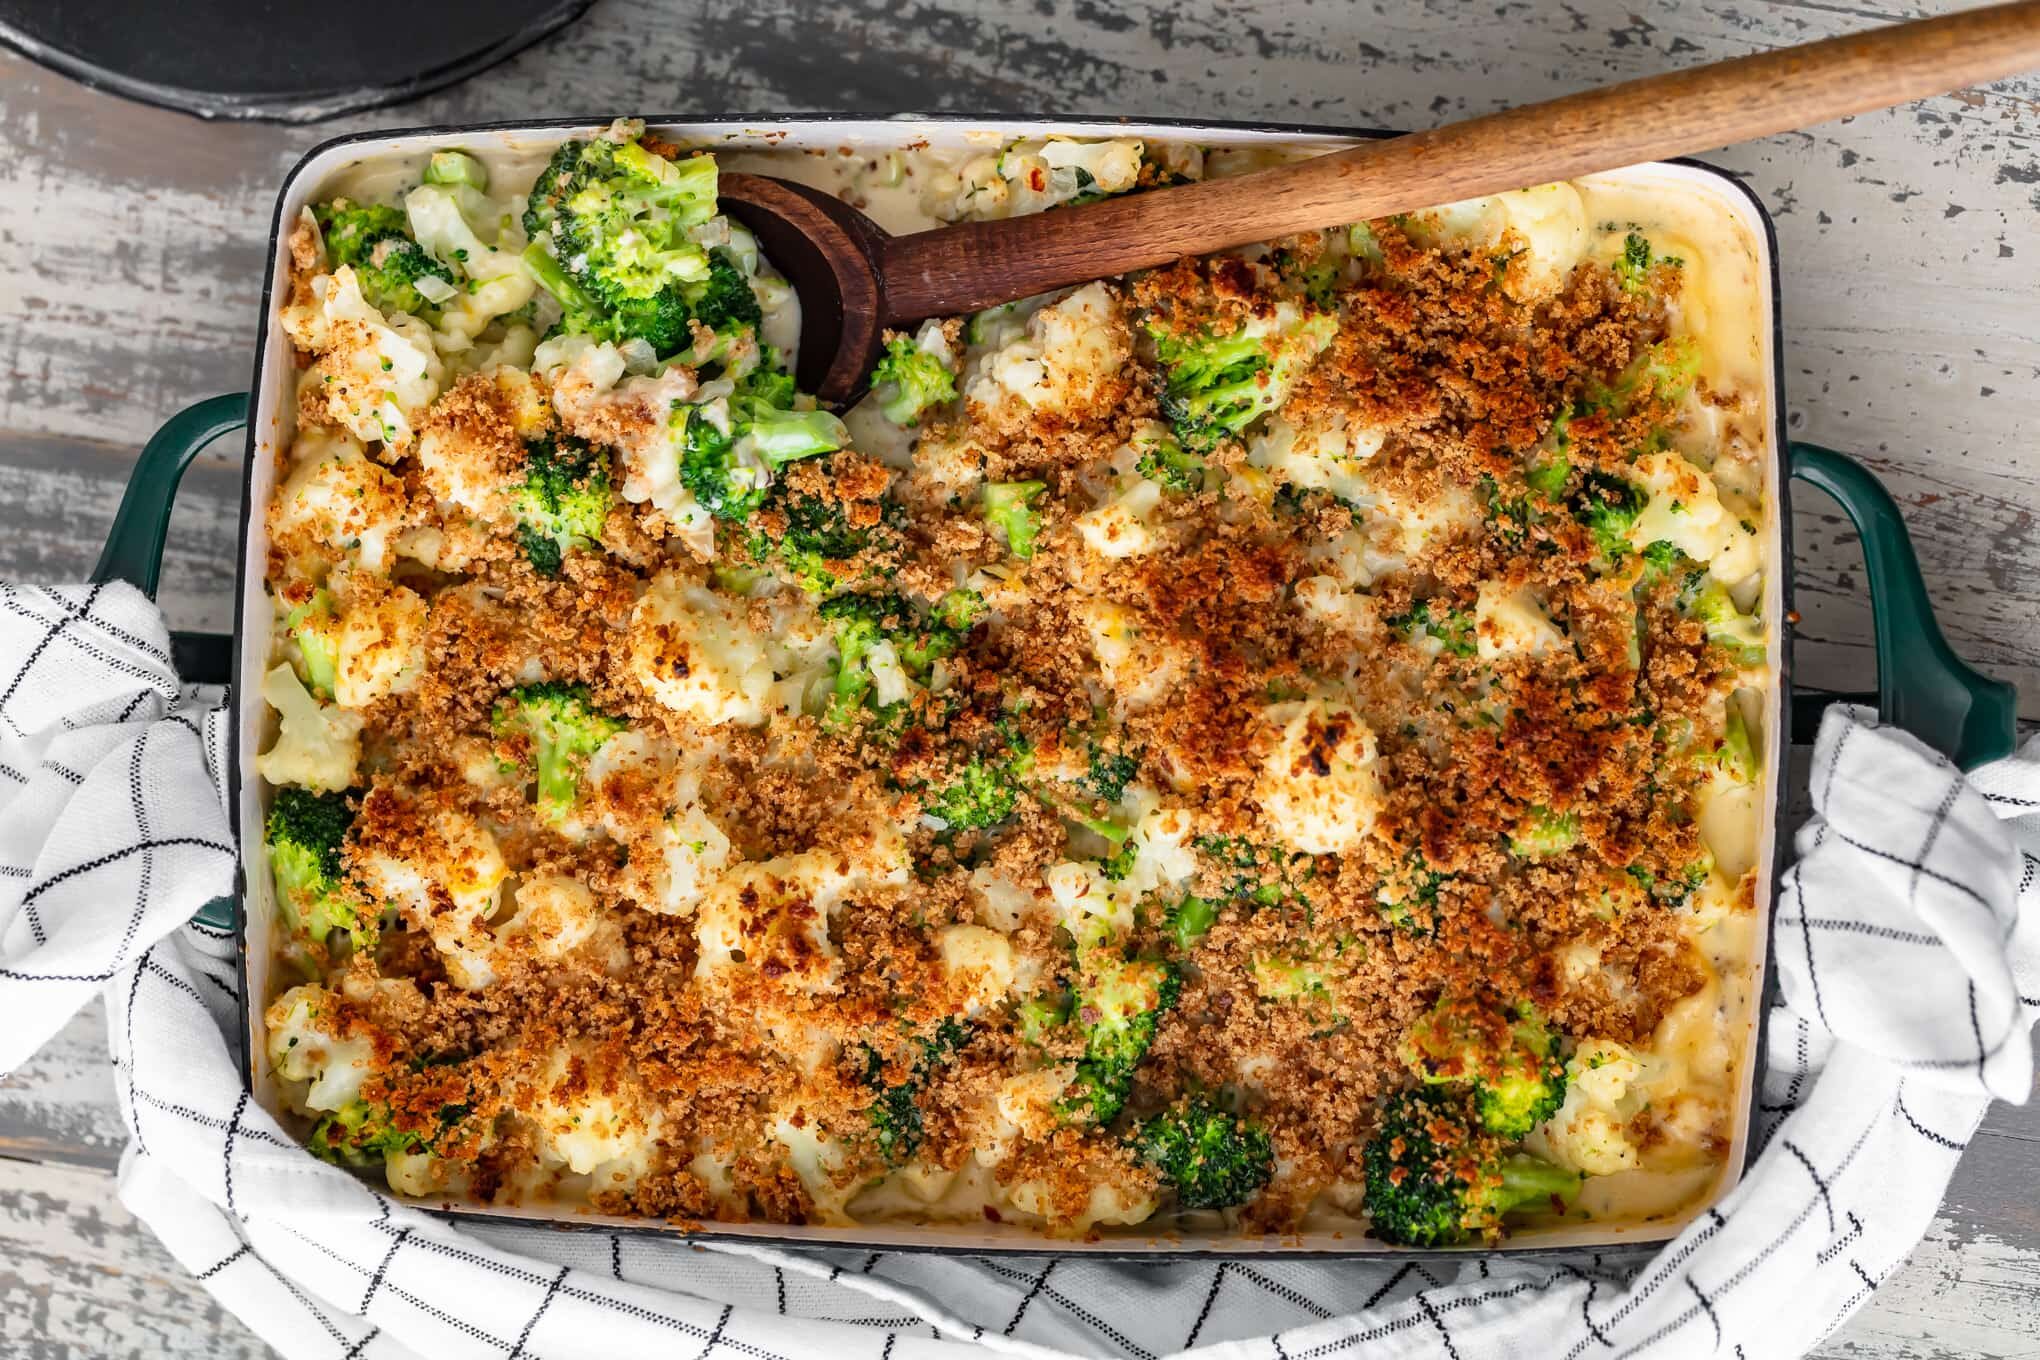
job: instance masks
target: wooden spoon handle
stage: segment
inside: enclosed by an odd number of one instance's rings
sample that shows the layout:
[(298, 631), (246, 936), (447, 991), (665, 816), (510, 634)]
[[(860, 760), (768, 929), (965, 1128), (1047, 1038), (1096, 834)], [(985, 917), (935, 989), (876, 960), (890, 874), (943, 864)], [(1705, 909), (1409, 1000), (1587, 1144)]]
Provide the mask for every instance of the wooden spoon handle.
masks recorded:
[(1897, 25), (1636, 80), (1353, 148), (1253, 174), (1115, 198), (1083, 207), (893, 237), (882, 252), (887, 324), (971, 310), (1063, 286), (1226, 248), (1731, 144), (1982, 83), (2040, 67), (2040, 0), (2023, 1)]

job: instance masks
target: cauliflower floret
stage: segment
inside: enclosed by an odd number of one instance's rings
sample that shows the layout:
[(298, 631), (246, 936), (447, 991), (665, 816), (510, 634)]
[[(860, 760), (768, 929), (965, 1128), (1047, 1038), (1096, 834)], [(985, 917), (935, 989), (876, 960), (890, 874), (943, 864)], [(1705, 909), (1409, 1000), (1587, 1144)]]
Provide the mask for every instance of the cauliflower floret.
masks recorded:
[(981, 920), (1004, 934), (1010, 934), (1019, 927), (1023, 919), (1036, 905), (1037, 889), (1017, 883), (1000, 873), (992, 865), (984, 864), (971, 871), (970, 881)]
[(1297, 605), (1305, 614), (1318, 620), (1327, 627), (1344, 633), (1359, 641), (1379, 641), (1385, 639), (1385, 628), (1376, 599), (1362, 591), (1351, 588), (1335, 576), (1319, 575), (1301, 579), (1294, 588)]
[(865, 1186), (862, 1178), (843, 1176), (850, 1161), (849, 1150), (838, 1140), (822, 1132), (821, 1120), (816, 1114), (803, 1110), (797, 1102), (788, 1102), (773, 1112), (768, 1129), (771, 1137), (783, 1147), (786, 1165), (793, 1170), (806, 1190), (814, 1211), (807, 1221), (822, 1224), (846, 1224), (851, 1221), (844, 1206)]
[(332, 792), (352, 786), (359, 757), (359, 738), (363, 721), (360, 715), (338, 707), (322, 705), (308, 693), (291, 666), (284, 661), (265, 674), (258, 693), (279, 715), (279, 733), (270, 750), (256, 757), (257, 771), (272, 785), (294, 784)]
[(410, 442), (417, 423), (438, 393), (445, 374), (428, 326), (417, 318), (402, 314), (386, 316), (364, 298), (353, 268), (342, 265), (332, 273), (315, 275), (306, 287), (310, 300), (283, 308), (281, 326), (297, 346), (318, 356), (300, 388), (300, 410), (306, 424), (335, 423), (364, 441), (379, 441), (399, 449)]
[(737, 969), (756, 970), (780, 986), (806, 993), (833, 992), (840, 985), (842, 958), (829, 933), (831, 915), (849, 894), (868, 888), (903, 884), (910, 872), (904, 844), (890, 828), (875, 831), (866, 843), (735, 864), (710, 887), (695, 913), (695, 931), (700, 950), (696, 976), (711, 981), (732, 977)]
[(1384, 430), (1350, 424), (1345, 414), (1335, 414), (1325, 426), (1301, 430), (1278, 415), (1269, 419), (1264, 428), (1248, 440), (1248, 463), (1267, 471), (1278, 480), (1304, 489), (1325, 489), (1346, 500), (1357, 500), (1369, 492), (1363, 467), (1381, 448), (1386, 437)]
[[(1017, 216), (1041, 211), (1087, 194), (1106, 195), (1122, 193), (1136, 186), (1142, 162), (1143, 143), (1136, 139), (1084, 142), (1063, 138), (1015, 142), (996, 158), (974, 158), (963, 175), (937, 176), (933, 194), (937, 211), (953, 220), (959, 217)], [(989, 193), (986, 184), (1000, 184), (1002, 193)], [(990, 174), (978, 162), (992, 159)]]
[(1383, 795), (1376, 768), (1376, 736), (1353, 709), (1343, 704), (1314, 700), (1274, 705), (1265, 711), (1265, 720), (1280, 729), (1256, 783), (1256, 796), (1278, 840), (1292, 849), (1311, 854), (1338, 853), (1352, 849), (1369, 833), (1380, 809)]
[(1565, 635), (1551, 622), (1534, 590), (1526, 586), (1512, 590), (1506, 582), (1490, 580), (1480, 584), (1475, 611), (1477, 658), (1486, 663), (1511, 655), (1540, 656), (1565, 644)]
[(466, 349), (494, 319), (523, 307), (535, 296), (536, 283), (516, 253), (497, 249), (479, 235), (462, 210), (460, 192), (450, 185), (420, 185), (406, 196), (404, 206), (413, 236), (426, 251), (464, 276), (465, 282), (443, 305), (439, 325), (442, 346), (450, 350)]
[(1142, 635), (1132, 610), (1106, 600), (1091, 600), (1080, 606), (1079, 614), (1089, 634), (1093, 653), (1104, 679), (1127, 709), (1141, 709), (1163, 696), (1181, 675), (1182, 661), (1175, 652), (1158, 641)]
[[(615, 344), (590, 342), (584, 337), (563, 337), (542, 343), (533, 359), (533, 371), (550, 376), (554, 406), (565, 429), (581, 439), (616, 450), (621, 498), (635, 504), (649, 503), (667, 518), (677, 536), (703, 561), (714, 558), (713, 519), (680, 481), (680, 440), (685, 423), (675, 424), (675, 408), (696, 397), (699, 390), (693, 369), (675, 364), (656, 376), (626, 376), (631, 361)], [(728, 420), (726, 402), (707, 402), (704, 412)]]
[(1079, 415), (1095, 407), (1129, 362), (1132, 354), (1131, 334), (1113, 292), (1100, 281), (1078, 289), (1030, 317), (1023, 336), (980, 357), (964, 388), (969, 402), (995, 409), (1015, 399), (1034, 412)]
[(1510, 253), (1502, 277), (1502, 288), (1518, 301), (1530, 301), (1556, 293), (1574, 267), (1586, 257), (1591, 241), (1583, 198), (1570, 183), (1558, 182), (1450, 204), (1416, 215), (1410, 235), (1421, 244), (1454, 244), (1477, 249), (1508, 249)]
[(1045, 869), (1043, 877), (1062, 925), (1081, 943), (1126, 935), (1133, 925), (1134, 905), (1140, 894), (1130, 889), (1124, 880), (1114, 880), (1104, 875), (1097, 864), (1086, 861), (1061, 861)]
[(269, 1058), (278, 1077), (285, 1081), (310, 1083), (298, 1106), (304, 1112), (335, 1112), (356, 1098), (366, 1077), (374, 1070), (375, 1048), (372, 1035), (353, 1025), (344, 1035), (337, 1029), (339, 998), (321, 986), (310, 984), (290, 988), (272, 1003), (265, 1014)]
[(634, 845), (626, 879), (639, 906), (656, 914), (684, 916), (691, 913), (733, 860), (732, 843), (717, 823), (697, 804), (690, 804), (673, 812), (649, 838)]
[(1708, 565), (1712, 576), (1731, 586), (1758, 570), (1761, 549), (1756, 536), (1722, 505), (1712, 477), (1673, 451), (1643, 454), (1632, 467), (1632, 475), (1648, 494), (1648, 500), (1627, 533), (1630, 544), (1639, 551), (1657, 541), (1669, 541), (1690, 558)]
[(1644, 1085), (1645, 1067), (1636, 1055), (1614, 1041), (1595, 1039), (1581, 1044), (1567, 1065), (1568, 1083), (1565, 1098), (1558, 1111), (1525, 1141), (1530, 1151), (1562, 1166), (1591, 1175), (1606, 1175), (1637, 1168), (1641, 1163), (1640, 1150), (1628, 1135), (1629, 1124), (1645, 1103)]
[(462, 379), (426, 416), (420, 431), (416, 454), (426, 487), (442, 505), (457, 506), (487, 523), (503, 522), (511, 516), (510, 495), (523, 478), (527, 442), (543, 438), (550, 429), (550, 410), (544, 392), (527, 374), (514, 368), (502, 367)]
[(1200, 866), (1191, 846), (1195, 828), (1189, 813), (1178, 808), (1155, 808), (1144, 813), (1135, 824), (1127, 843), (1135, 853), (1123, 881), (1140, 893), (1179, 886), (1197, 875)]
[(754, 726), (766, 720), (766, 699), (774, 679), (766, 647), (746, 621), (743, 605), (667, 572), (658, 576), (633, 611), (628, 629), (631, 673), (651, 696), (665, 706), (705, 726), (737, 725)]
[(499, 944), (511, 951), (522, 951), (539, 960), (557, 961), (581, 951), (611, 973), (621, 972), (629, 961), (620, 926), (603, 911), (591, 890), (578, 881), (559, 874), (544, 874), (521, 880), (514, 891), (515, 912), (492, 932)]
[(1063, 1064), (1003, 1077), (989, 1105), (978, 1112), (974, 1143), (976, 1160), (980, 1166), (994, 1167), (1007, 1158), (1021, 1140), (1039, 1140), (1051, 1134), (1060, 1123), (1056, 1108), (1074, 1077), (1074, 1066)]
[(1152, 552), (1160, 543), (1155, 521), (1163, 498), (1162, 488), (1146, 478), (1134, 477), (1102, 504), (1077, 518), (1076, 526), (1085, 543), (1101, 556), (1110, 559), (1120, 559)]
[(1049, 1233), (1060, 1236), (1081, 1236), (1100, 1226), (1139, 1224), (1152, 1215), (1158, 1203), (1153, 1177), (1134, 1168), (1108, 1150), (1086, 1148), (1081, 1154), (1078, 1170), (1089, 1182), (1088, 1195), (1077, 1201), (1062, 1180), (1029, 1179), (1012, 1184), (1008, 1192), (1009, 1204), (1020, 1213), (1042, 1219)]
[[(676, 802), (676, 781), (682, 777), (681, 754), (673, 742), (661, 734), (635, 726), (611, 737), (590, 757), (583, 776), (577, 814), (588, 823), (599, 826), (617, 841), (626, 843), (656, 828)], [(687, 777), (687, 793), (691, 800), (696, 782), (690, 768)]]
[(339, 631), (334, 674), (334, 698), (344, 708), (360, 710), (386, 695), (407, 693), (414, 688), (425, 668), (425, 638), (428, 609), (423, 598), (410, 589), (374, 577), (364, 578), (350, 574), (339, 611)]
[(973, 1018), (1001, 1003), (1013, 986), (1017, 962), (1011, 942), (999, 932), (976, 924), (951, 924), (937, 933), (937, 948), (946, 976), (956, 991), (962, 1012)]
[(1480, 523), (1480, 508), (1465, 486), (1451, 483), (1425, 499), (1389, 491), (1378, 491), (1361, 500), (1364, 505), (1371, 501), (1374, 513), (1396, 527), (1399, 535), (1396, 545), (1403, 560), (1415, 558), (1433, 544), (1475, 527)]
[(627, 1067), (590, 1044), (557, 1050), (538, 1081), (516, 1093), (519, 1109), (536, 1125), (539, 1160), (545, 1165), (592, 1177), (595, 1190), (626, 1188), (644, 1173), (665, 1125), (665, 1114), (647, 1095)]
[(470, 815), (449, 806), (426, 812), (399, 795), (379, 788), (365, 802), (357, 833), (369, 844), (380, 844), (385, 837), (375, 833), (385, 820), (401, 828), (402, 856), (378, 849), (363, 854), (358, 867), (362, 883), (376, 899), (395, 905), (417, 929), (426, 934), (442, 957), (449, 979), (466, 990), (481, 990), (494, 981), (497, 942), (487, 923), (495, 914), (508, 870), (494, 835)]
[(353, 561), (366, 571), (381, 572), (387, 569), (392, 538), (403, 530), (408, 510), (401, 480), (368, 457), (359, 441), (344, 431), (314, 427), (301, 432), (293, 447), (293, 463), (289, 474), (268, 508), (267, 523), (272, 544), (287, 556), (332, 559), (352, 554)]

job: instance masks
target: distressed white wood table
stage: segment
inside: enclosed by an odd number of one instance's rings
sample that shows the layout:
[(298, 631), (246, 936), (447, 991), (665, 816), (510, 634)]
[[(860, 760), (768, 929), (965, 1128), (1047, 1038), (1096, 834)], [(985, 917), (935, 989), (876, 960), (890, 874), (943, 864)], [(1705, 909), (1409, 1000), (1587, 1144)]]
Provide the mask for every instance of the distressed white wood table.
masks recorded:
[[(137, 448), (161, 419), (190, 401), (248, 383), (267, 217), (283, 170), (315, 141), (355, 128), (561, 114), (917, 108), (1174, 115), (1414, 128), (1603, 81), (1839, 32), (1923, 11), (1887, 0), (1578, 0), (1345, 4), (1338, 0), (937, 0), (904, 8), (884, 0), (600, 4), (581, 24), (478, 82), (415, 104), (315, 130), (211, 125), (113, 100), (0, 54), (0, 572), (33, 579), (78, 578), (91, 566)], [(2040, 720), (2040, 78), (1723, 151), (1711, 159), (1747, 178), (1775, 214), (1782, 257), (1791, 430), (1866, 457), (1904, 503), (1946, 631), (1966, 657), (2021, 685), (2023, 717)], [(0, 1085), (0, 1356), (247, 1357), (267, 1353), (117, 1207), (112, 1175), (122, 1141), (96, 1011)], [(2040, 1354), (2040, 1110), (1998, 1108), (1969, 1150), (1933, 1233), (1823, 1353), (1898, 1357)], [(1799, 546), (1800, 682), (1827, 688), (1866, 688), (1873, 664), (1859, 559), (1848, 525), (1809, 495), (1792, 528)], [(222, 450), (195, 465), (178, 504), (162, 599), (180, 627), (227, 627), (237, 509), (236, 454)]]

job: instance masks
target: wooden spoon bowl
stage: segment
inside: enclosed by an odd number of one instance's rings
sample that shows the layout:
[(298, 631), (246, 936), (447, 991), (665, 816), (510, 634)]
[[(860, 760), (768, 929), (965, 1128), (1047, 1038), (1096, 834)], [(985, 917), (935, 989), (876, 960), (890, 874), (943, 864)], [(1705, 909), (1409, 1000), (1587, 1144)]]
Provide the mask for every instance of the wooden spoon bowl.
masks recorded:
[(2023, 1), (1898, 25), (1618, 84), (1422, 132), (1371, 143), (1252, 174), (1115, 197), (1085, 206), (894, 236), (831, 194), (789, 181), (739, 172), (720, 176), (722, 209), (751, 229), (800, 296), (803, 321), (796, 380), (827, 403), (843, 405), (862, 393), (886, 328), (961, 313), (1181, 258), (1721, 146), (1928, 96), (2040, 67), (2040, 0)]

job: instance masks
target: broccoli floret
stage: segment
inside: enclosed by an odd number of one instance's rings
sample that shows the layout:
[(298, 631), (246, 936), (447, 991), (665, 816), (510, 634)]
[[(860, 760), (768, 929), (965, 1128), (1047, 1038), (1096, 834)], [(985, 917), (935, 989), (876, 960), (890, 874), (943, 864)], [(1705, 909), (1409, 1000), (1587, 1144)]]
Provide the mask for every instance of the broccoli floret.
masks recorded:
[(953, 401), (957, 395), (953, 372), (943, 356), (928, 345), (927, 341), (941, 337), (940, 329), (924, 330), (920, 341), (898, 333), (887, 338), (885, 351), (871, 374), (871, 385), (884, 417), (899, 426), (915, 426), (927, 408)]
[(1189, 953), (1216, 922), (1219, 911), (1218, 903), (1186, 893), (1166, 914), (1163, 921), (1163, 931), (1183, 953)]
[(825, 411), (786, 411), (755, 399), (731, 398), (725, 426), (704, 406), (676, 405), (670, 419), (680, 427), (680, 481), (704, 509), (725, 520), (745, 520), (763, 506), (776, 473), (788, 463), (845, 447), (849, 436), (841, 421)]
[(1659, 264), (1678, 267), (1684, 262), (1678, 257), (1656, 255), (1648, 238), (1639, 231), (1633, 229), (1625, 237), (1622, 253), (1611, 266), (1621, 287), (1632, 294), (1640, 294), (1649, 291), (1649, 273)]
[(1177, 439), (1149, 428), (1136, 434), (1132, 443), (1140, 452), (1135, 467), (1138, 474), (1172, 492), (1183, 494), (1194, 493), (1202, 488), (1206, 467), (1205, 460), (1197, 454), (1184, 449)]
[(1739, 706), (1731, 702), (1727, 709), (1722, 741), (1715, 754), (1715, 762), (1720, 770), (1739, 783), (1750, 783), (1756, 779), (1758, 772), (1757, 756), (1748, 726)]
[(825, 720), (834, 727), (854, 722), (873, 689), (873, 680), (865, 664), (866, 655), (885, 638), (887, 621), (906, 616), (905, 606), (897, 596), (846, 595), (833, 598), (820, 605), (820, 617), (831, 626), (838, 654), (835, 684)]
[(1413, 851), (1404, 865), (1383, 881), (1376, 894), (1381, 916), (1394, 927), (1411, 935), (1427, 935), (1435, 932), (1436, 913), (1441, 887), (1447, 875), (1431, 868), (1420, 852)]
[(1184, 447), (1199, 452), (1208, 451), (1226, 439), (1239, 436), (1255, 419), (1283, 404), (1292, 385), (1336, 331), (1336, 322), (1328, 313), (1303, 311), (1284, 305), (1271, 319), (1257, 320), (1227, 335), (1181, 335), (1155, 323), (1148, 324), (1162, 369), (1161, 409)]
[(1124, 796), (1127, 785), (1137, 776), (1140, 766), (1139, 753), (1109, 747), (1094, 739), (1090, 744), (1088, 768), (1080, 783), (1084, 793), (1105, 802), (1116, 803)]
[(785, 526), (777, 540), (762, 531), (751, 534), (747, 546), (754, 561), (775, 564), (779, 573), (813, 594), (828, 594), (841, 583), (832, 564), (847, 561), (867, 549), (887, 542), (895, 532), (891, 525), (851, 526), (843, 502), (789, 490), (782, 484), (774, 487), (767, 503), (782, 513)]
[(1648, 499), (1641, 489), (1619, 477), (1592, 471), (1586, 477), (1572, 504), (1573, 517), (1586, 528), (1598, 553), (1610, 562), (1618, 561), (1630, 551), (1628, 535)]
[(1531, 808), (1508, 842), (1509, 853), (1519, 858), (1532, 859), (1560, 854), (1576, 845), (1581, 834), (1576, 814), (1557, 812), (1542, 805)]
[(341, 851), (354, 817), (349, 795), (337, 792), (319, 793), (289, 784), (276, 790), (264, 832), (280, 906), (291, 924), (322, 945), (333, 930), (347, 931), (359, 948), (373, 938), (376, 918), (342, 874)]
[(1713, 872), (1714, 862), (1711, 854), (1703, 851), (1701, 857), (1675, 873), (1662, 876), (1642, 864), (1632, 864), (1624, 871), (1656, 901), (1673, 907), (1682, 906)]
[(1473, 999), (1441, 996), (1431, 1011), (1412, 1025), (1401, 1048), (1404, 1060), (1426, 1083), (1462, 1085), (1472, 1093), (1475, 1112), (1485, 1130), (1509, 1141), (1519, 1140), (1554, 1115), (1565, 1097), (1566, 1075), (1556, 1037), (1532, 1007), (1491, 1007)]
[(1517, 1210), (1570, 1202), (1582, 1182), (1579, 1176), (1527, 1155), (1504, 1155), (1500, 1138), (1481, 1129), (1465, 1098), (1446, 1089), (1419, 1088), (1388, 1097), (1378, 1129), (1362, 1153), (1367, 1207), (1374, 1232), (1385, 1241), (1419, 1247), (1449, 1247), (1477, 1239), (1499, 1239), (1504, 1217)]
[(755, 470), (739, 466), (734, 454), (734, 434), (718, 425), (701, 406), (681, 406), (674, 409), (671, 420), (680, 424), (680, 476), (683, 484), (706, 511), (719, 518), (744, 519), (757, 510), (765, 500), (766, 486)]
[(1650, 543), (1640, 554), (1644, 569), (1640, 582), (1645, 587), (1679, 573), (1688, 561), (1680, 550), (1670, 541), (1660, 540)]
[(614, 499), (607, 455), (573, 436), (561, 434), (526, 442), (526, 476), (512, 497), (520, 544), (533, 568), (543, 576), (558, 576), (567, 551), (597, 544)]
[(974, 755), (952, 781), (924, 796), (923, 811), (953, 830), (985, 828), (1003, 822), (1014, 814), (1020, 791), (1009, 763), (988, 761)]
[(1470, 658), (1478, 654), (1473, 616), (1466, 610), (1452, 607), (1437, 601), (1417, 601), (1409, 611), (1386, 620), (1390, 628), (1416, 645), (1435, 644), (1435, 649), (1462, 658)]
[(390, 1155), (421, 1152), (422, 1145), (417, 1135), (396, 1129), (386, 1106), (357, 1099), (322, 1117), (314, 1127), (308, 1141), (308, 1148), (315, 1155), (331, 1163), (361, 1169), (382, 1166)]
[(1767, 655), (1762, 620), (1738, 610), (1726, 586), (1710, 575), (1696, 573), (1682, 594), (1680, 604), (1687, 614), (1702, 624), (1709, 643), (1724, 650), (1737, 666), (1762, 666)]
[(1625, 414), (1641, 400), (1654, 397), (1667, 404), (1677, 404), (1689, 393), (1697, 374), (1700, 356), (1698, 346), (1689, 335), (1656, 342), (1636, 356), (1611, 385), (1593, 390), (1588, 404), (1590, 408), (1604, 409), (1616, 415)]
[(793, 409), (797, 395), (795, 380), (786, 369), (784, 358), (777, 349), (769, 345), (761, 345), (759, 362), (736, 382), (735, 396), (756, 404), (783, 409)]
[(983, 616), (985, 609), (983, 597), (974, 591), (959, 589), (948, 592), (932, 606), (926, 622), (910, 624), (890, 633), (902, 665), (909, 675), (924, 683), (929, 679), (934, 663), (953, 655), (965, 646), (971, 630)]
[(566, 815), (577, 798), (581, 775), (589, 759), (626, 726), (624, 721), (594, 708), (587, 686), (548, 681), (515, 687), (497, 705), (491, 722), (497, 734), (521, 736), (530, 742), (536, 767), (538, 805), (542, 813), (556, 820)]
[(1075, 1015), (1085, 1034), (1085, 1052), (1076, 1064), (1076, 1075), (1057, 1106), (1066, 1120), (1102, 1126), (1111, 1122), (1124, 1107), (1136, 1069), (1151, 1045), (1161, 1018), (1176, 1002), (1182, 981), (1174, 965), (1157, 960), (1122, 960), (1111, 947), (1099, 946), (1088, 951), (1080, 973)]
[(708, 272), (705, 281), (684, 291), (693, 319), (722, 335), (742, 328), (757, 329), (764, 321), (761, 305), (746, 275), (725, 247), (713, 247), (708, 252)]
[(424, 250), (411, 234), (406, 214), (395, 206), (356, 204), (341, 198), (313, 208), (332, 263), (352, 267), (366, 299), (381, 311), (409, 313), (436, 320), (440, 310), (418, 289), (419, 280), (432, 277), (449, 289), (455, 288), (453, 273)]
[(1174, 1188), (1180, 1207), (1187, 1209), (1220, 1209), (1247, 1202), (1268, 1182), (1273, 1170), (1273, 1144), (1265, 1127), (1194, 1098), (1144, 1121), (1132, 1140), (1138, 1155)]
[(1524, 470), (1524, 480), (1532, 491), (1550, 500), (1557, 500), (1561, 495), (1570, 476), (1571, 464), (1568, 451), (1571, 444), (1569, 429), (1573, 411), (1568, 404), (1559, 410), (1539, 447)]
[(873, 1142), (888, 1165), (899, 1165), (912, 1157), (924, 1139), (924, 1120), (917, 1100), (931, 1073), (955, 1055), (970, 1039), (970, 1027), (953, 1016), (942, 1020), (922, 1042), (910, 1078), (894, 1084), (885, 1080), (885, 1063), (877, 1051), (866, 1045), (865, 1083), (878, 1092), (867, 1110)]
[(285, 617), (285, 629), (297, 646), (302, 663), (302, 677), (308, 690), (321, 700), (330, 700), (334, 692), (337, 675), (339, 635), (339, 623), (331, 593), (321, 587), (306, 601), (292, 609)]
[(1015, 1006), (1014, 1016), (1017, 1033), (1022, 1042), (1038, 1047), (1047, 1046), (1056, 1032), (1070, 1021), (1073, 1005), (1072, 995), (1063, 989), (1035, 994)]
[(1302, 878), (1314, 874), (1307, 856), (1292, 856), (1282, 851), (1255, 843), (1239, 836), (1206, 836), (1195, 841), (1195, 848), (1229, 872), (1221, 892), (1224, 900), (1239, 901), (1258, 907), (1272, 906), (1287, 901), (1307, 902), (1292, 871), (1298, 865), (1302, 866)]
[(717, 169), (713, 157), (701, 155), (674, 162), (645, 150), (636, 140), (597, 139), (562, 144), (534, 185), (523, 220), (531, 244), (524, 257), (538, 282), (557, 297), (565, 310), (563, 329), (604, 339), (642, 338), (663, 357), (693, 345), (693, 320), (721, 332), (758, 324), (758, 302), (742, 272), (726, 253), (720, 261), (693, 240), (688, 230), (716, 214)]
[(924, 1126), (915, 1088), (910, 1082), (883, 1087), (866, 1110), (872, 1130), (872, 1139), (880, 1154), (890, 1166), (906, 1162), (918, 1149), (924, 1136)]
[(974, 590), (960, 588), (947, 591), (931, 608), (931, 617), (939, 626), (967, 631), (984, 618), (987, 608), (983, 595)]
[(1016, 482), (987, 482), (982, 489), (981, 512), (985, 521), (1003, 534), (1013, 555), (1024, 560), (1032, 557), (1040, 527), (1039, 515), (1032, 508), (1033, 503), (1047, 487), (1042, 481), (1020, 481)]

